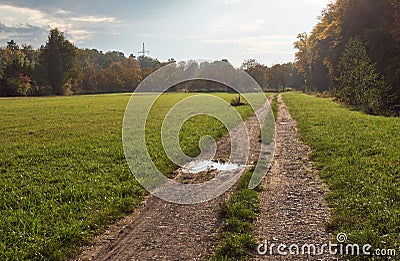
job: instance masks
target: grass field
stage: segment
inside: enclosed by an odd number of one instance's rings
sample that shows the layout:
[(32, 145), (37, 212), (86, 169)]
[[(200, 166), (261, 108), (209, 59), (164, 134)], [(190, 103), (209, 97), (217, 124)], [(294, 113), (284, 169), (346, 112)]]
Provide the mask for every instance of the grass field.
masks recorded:
[(297, 120), (302, 140), (313, 148), (312, 158), (331, 191), (327, 198), (329, 204), (333, 209), (333, 217), (329, 225), (330, 229), (337, 233), (342, 232), (348, 235), (348, 243), (369, 244), (376, 248), (386, 248), (399, 250), (400, 240), (400, 118), (388, 118), (377, 116), (371, 116), (339, 105), (328, 99), (309, 96), (297, 93), (288, 93), (284, 95), (284, 99), (293, 117)]
[[(121, 139), (122, 122), (125, 109), (130, 96), (126, 94), (12, 99), (0, 99), (0, 226), (0, 259), (62, 259), (77, 252), (77, 248), (112, 221), (133, 211), (146, 193), (133, 178), (124, 157)], [(165, 153), (159, 153), (162, 147), (158, 133), (161, 124), (160, 119), (174, 103), (193, 94), (166, 94), (159, 99), (147, 123), (151, 130), (146, 135), (150, 153), (157, 165), (165, 174), (176, 168), (166, 157)], [(221, 124), (217, 125), (212, 117), (198, 116), (187, 122), (182, 130), (181, 145), (186, 152), (193, 155), (199, 152), (197, 138), (206, 133), (216, 138), (220, 137), (226, 130)], [(244, 118), (252, 113), (250, 106), (242, 106), (236, 108)], [(215, 94), (229, 102), (234, 95), (230, 94)]]

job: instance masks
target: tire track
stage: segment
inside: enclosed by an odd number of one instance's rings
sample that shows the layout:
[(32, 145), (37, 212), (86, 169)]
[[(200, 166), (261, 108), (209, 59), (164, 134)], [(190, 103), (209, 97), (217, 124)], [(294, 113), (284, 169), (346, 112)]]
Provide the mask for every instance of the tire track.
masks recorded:
[[(277, 249), (278, 244), (284, 244), (288, 246), (295, 244), (301, 247), (305, 244), (328, 244), (332, 237), (325, 229), (325, 225), (330, 217), (330, 212), (324, 199), (327, 191), (308, 159), (310, 148), (299, 141), (296, 125), (283, 101), (282, 96), (278, 95), (278, 114), (276, 128), (276, 139), (275, 156), (271, 169), (262, 183), (265, 190), (260, 194), (261, 206), (261, 212), (257, 219), (254, 234), (259, 243), (268, 241), (268, 248), (265, 255), (255, 254), (254, 260), (337, 260), (337, 257), (330, 256), (326, 253), (318, 256), (306, 255), (279, 255)], [(275, 244), (271, 255), (270, 247)]]
[[(83, 253), (74, 260), (204, 260), (210, 257), (213, 251), (219, 225), (219, 204), (231, 193), (229, 191), (219, 197), (204, 203), (193, 205), (183, 205), (170, 203), (150, 195), (143, 205), (136, 213), (121, 220), (115, 225), (111, 226), (105, 233), (96, 237), (90, 245), (84, 249)], [(259, 157), (261, 145), (259, 141), (260, 126), (257, 118), (254, 114), (245, 121), (250, 140), (250, 147), (248, 164), (253, 164)], [(228, 158), (230, 151), (230, 142), (229, 135), (225, 135), (217, 144), (216, 157)], [(260, 110), (270, 109), (267, 102)], [(184, 178), (187, 182), (188, 176), (180, 176), (178, 172), (177, 178)], [(211, 177), (219, 173), (207, 173)]]

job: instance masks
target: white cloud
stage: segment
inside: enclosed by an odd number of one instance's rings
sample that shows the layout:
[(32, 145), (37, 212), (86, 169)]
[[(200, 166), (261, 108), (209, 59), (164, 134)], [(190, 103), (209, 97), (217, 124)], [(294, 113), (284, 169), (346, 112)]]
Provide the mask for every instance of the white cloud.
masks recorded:
[[(0, 15), (2, 23), (7, 26), (10, 27), (20, 26), (24, 24), (27, 24), (47, 29), (56, 27), (70, 36), (70, 40), (75, 43), (81, 43), (92, 38), (97, 33), (104, 29), (104, 24), (110, 25), (114, 26), (120, 24), (120, 21), (113, 17), (91, 16), (73, 16), (69, 10), (57, 9), (52, 13), (46, 13), (40, 10), (3, 4), (0, 4)], [(94, 26), (101, 23), (102, 27), (97, 28)]]
[(32, 9), (23, 7), (18, 7), (10, 5), (6, 5), (2, 4), (0, 7), (0, 11), (2, 18), (2, 22), (5, 23), (7, 22), (9, 26), (14, 26), (23, 23), (37, 24), (39, 23), (44, 24), (48, 24), (53, 21), (45, 14), (39, 10)]
[(71, 12), (66, 10), (60, 9), (59, 9), (54, 13), (59, 14), (70, 14)]
[(71, 20), (74, 21), (80, 22), (97, 23), (103, 23), (101, 22), (109, 23), (113, 23), (118, 21), (113, 17), (104, 17), (88, 16), (84, 16), (82, 17), (72, 17)]
[(27, 39), (29, 39), (28, 43), (37, 47), (43, 44), (48, 34), (48, 30), (41, 27), (29, 25), (25, 24), (26, 25), (12, 26), (7, 26), (0, 23), (0, 42), (4, 43), (10, 40), (14, 40), (18, 43), (27, 43)]
[(68, 29), (64, 32), (67, 34), (72, 36), (74, 40), (75, 43), (80, 43), (85, 41), (83, 40), (90, 39), (93, 35), (93, 33), (87, 30), (83, 29)]

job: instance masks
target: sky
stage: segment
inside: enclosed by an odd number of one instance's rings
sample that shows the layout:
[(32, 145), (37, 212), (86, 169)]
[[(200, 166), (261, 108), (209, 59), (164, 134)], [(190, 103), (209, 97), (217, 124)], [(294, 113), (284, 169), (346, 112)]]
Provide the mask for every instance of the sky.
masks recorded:
[(63, 31), (68, 39), (80, 48), (98, 49), (104, 51), (123, 51), (127, 57), (131, 54), (138, 55), (143, 42), (151, 57), (164, 61), (174, 57), (176, 61), (194, 59), (208, 59), (215, 60), (228, 59), (233, 65), (238, 66), (246, 59), (253, 58), (266, 65), (293, 61), (295, 50), (293, 44), (298, 33), (311, 31), (322, 11), (332, 0), (157, 0), (138, 1), (134, 0), (71, 0), (65, 1), (43, 0), (0, 0), (0, 46), (5, 46), (9, 40), (13, 39), (19, 44), (26, 43), (38, 48), (46, 42), (50, 29), (56, 27)]

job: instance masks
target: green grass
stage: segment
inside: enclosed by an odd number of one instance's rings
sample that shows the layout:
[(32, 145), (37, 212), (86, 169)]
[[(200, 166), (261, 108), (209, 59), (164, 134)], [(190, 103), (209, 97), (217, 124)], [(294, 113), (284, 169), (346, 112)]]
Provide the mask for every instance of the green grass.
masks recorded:
[[(167, 113), (171, 108), (175, 104), (179, 101), (195, 94), (180, 93), (176, 94), (167, 94), (156, 101), (155, 105), (150, 112), (151, 118), (148, 119), (146, 123), (146, 141), (149, 152), (161, 172), (166, 175), (170, 174), (176, 167), (168, 158), (163, 148), (160, 132), (153, 131), (155, 130), (160, 130), (164, 119)], [(199, 144), (199, 139), (205, 135), (211, 135), (216, 141), (224, 135), (228, 131), (225, 127), (218, 119), (205, 115), (197, 115), (189, 119), (183, 124), (179, 134), (179, 141), (183, 150), (187, 156), (196, 157), (200, 153)], [(189, 113), (189, 110), (196, 112), (202, 109), (203, 106), (212, 106), (212, 102), (209, 104), (201, 98), (199, 103), (194, 102), (191, 106), (191, 108), (186, 108), (185, 113)], [(254, 112), (249, 105), (236, 107), (235, 108), (244, 120)], [(237, 97), (233, 94), (227, 94), (215, 93), (214, 96), (221, 98), (228, 102), (233, 97)], [(230, 122), (232, 128), (239, 122)], [(228, 105), (227, 105), (227, 110), (234, 108)], [(227, 114), (223, 119), (230, 118)]]
[(320, 174), (331, 190), (327, 197), (327, 201), (333, 209), (333, 216), (328, 227), (336, 233), (342, 232), (347, 234), (350, 242), (360, 244), (371, 244), (375, 248), (385, 248), (396, 249), (399, 254), (400, 238), (400, 140), (400, 118), (392, 118), (377, 116), (372, 116), (340, 106), (329, 99), (315, 97), (297, 93), (286, 93), (283, 97), (292, 115), (297, 121), (302, 139), (313, 148), (312, 158), (320, 172)]
[(214, 251), (214, 254), (211, 260), (244, 260), (249, 258), (257, 245), (257, 241), (251, 234), (253, 227), (252, 223), (256, 218), (260, 210), (258, 190), (260, 190), (259, 186), (254, 190), (248, 189), (248, 184), (253, 173), (252, 171), (248, 171), (241, 177), (236, 185), (235, 191), (232, 196), (221, 204), (221, 213), (220, 213), (222, 221), (220, 227), (219, 241)]
[[(0, 259), (22, 260), (27, 259), (47, 259), (60, 260), (76, 253), (83, 244), (96, 233), (100, 232), (113, 221), (133, 211), (146, 193), (134, 179), (130, 172), (123, 153), (121, 134), (123, 115), (130, 96), (126, 93), (125, 94), (99, 95), (64, 97), (9, 99), (0, 99), (0, 216)], [(146, 136), (150, 153), (159, 168), (165, 173), (172, 171), (176, 166), (166, 158), (165, 153), (160, 153), (162, 145), (157, 134), (161, 125), (160, 119), (174, 103), (192, 94), (170, 94), (162, 96), (157, 102), (156, 106), (147, 123), (150, 128)], [(187, 153), (195, 155), (199, 151), (197, 138), (206, 133), (217, 138), (224, 134), (225, 130), (222, 125), (215, 124), (211, 117), (198, 116), (184, 126), (181, 144)], [(248, 105), (237, 108), (244, 118), (253, 112)], [(229, 102), (234, 95), (228, 94), (216, 94)], [(186, 128), (191, 128), (191, 136)]]
[(270, 105), (276, 121), (278, 114), (278, 106), (277, 95), (274, 95), (273, 97)]

